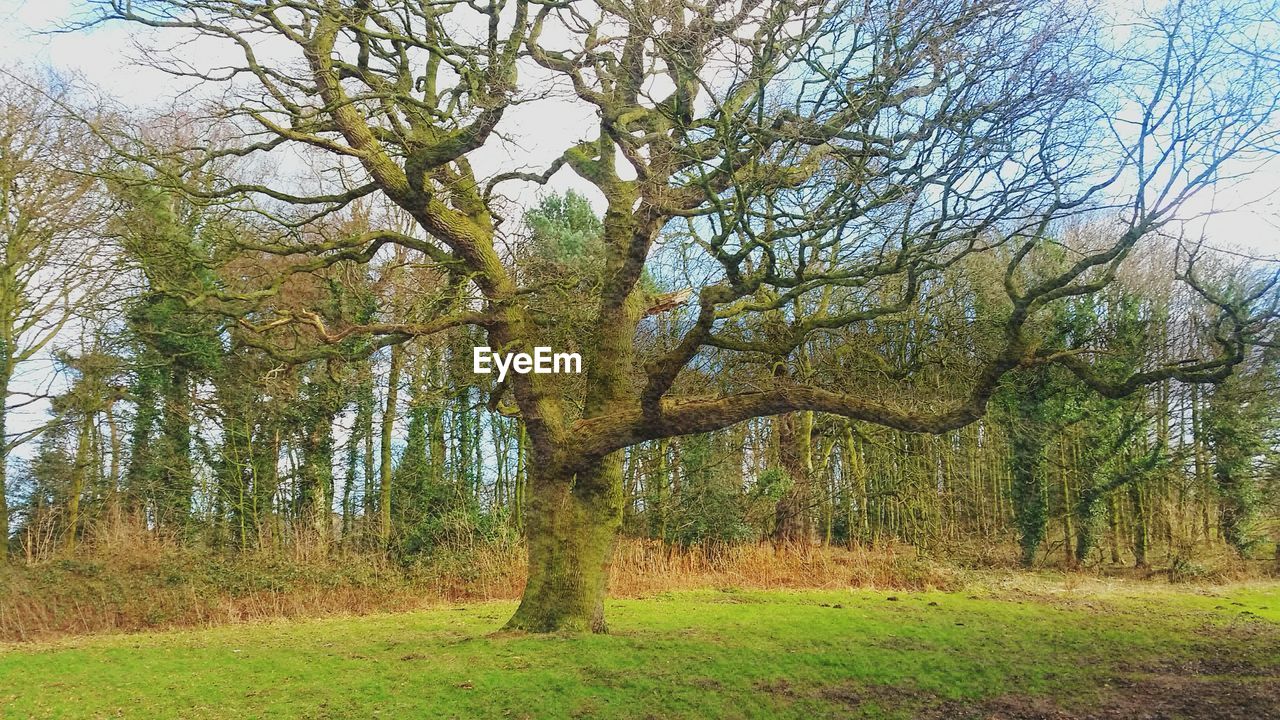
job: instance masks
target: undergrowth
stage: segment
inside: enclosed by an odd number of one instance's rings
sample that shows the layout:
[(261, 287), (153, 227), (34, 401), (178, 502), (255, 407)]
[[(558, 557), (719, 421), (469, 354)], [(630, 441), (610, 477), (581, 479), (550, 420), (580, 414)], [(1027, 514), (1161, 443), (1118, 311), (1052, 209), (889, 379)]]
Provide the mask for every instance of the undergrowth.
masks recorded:
[[(509, 536), (438, 544), (401, 557), (341, 545), (295, 541), (285, 550), (250, 552), (217, 550), (161, 538), (152, 534), (119, 532), (97, 544), (84, 545), (74, 555), (0, 566), (0, 641), (28, 641), (67, 635), (216, 625), (266, 619), (405, 611), (456, 601), (517, 599), (525, 582), (524, 546)], [(1012, 560), (1014, 552), (958, 546), (951, 555), (924, 555), (908, 545), (889, 543), (851, 548), (783, 546), (761, 543), (680, 546), (651, 540), (621, 539), (615, 549), (609, 594), (622, 598), (648, 597), (666, 591), (710, 589), (776, 590), (874, 588), (908, 590), (954, 590), (989, 572), (1023, 577)], [(1065, 577), (1204, 584), (1240, 581), (1274, 572), (1273, 564), (1205, 554), (1189, 560), (1179, 555), (1161, 567), (1143, 569), (1100, 564), (1083, 569), (1042, 568), (1039, 572), (1066, 573)]]
[[(62, 635), (212, 625), (261, 619), (408, 610), (458, 600), (496, 600), (517, 598), (524, 584), (524, 547), (517, 543), (474, 544), (458, 548), (443, 546), (407, 559), (393, 560), (382, 554), (330, 548), (329, 552), (225, 553), (140, 537), (125, 549), (96, 554), (90, 548), (72, 556), (32, 564), (0, 566), (0, 640), (34, 640)], [(680, 547), (653, 541), (621, 540), (616, 550), (610, 583), (612, 596), (636, 597), (664, 591), (705, 588), (779, 589), (868, 587), (928, 590), (958, 586), (957, 573), (917, 555), (910, 547), (892, 545), (864, 549), (775, 547), (769, 544)]]

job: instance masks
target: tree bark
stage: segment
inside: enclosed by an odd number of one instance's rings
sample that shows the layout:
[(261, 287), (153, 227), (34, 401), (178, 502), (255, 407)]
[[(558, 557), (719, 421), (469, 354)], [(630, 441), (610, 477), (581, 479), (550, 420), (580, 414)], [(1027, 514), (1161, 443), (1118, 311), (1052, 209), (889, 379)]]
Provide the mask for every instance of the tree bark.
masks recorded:
[(812, 468), (811, 434), (812, 430), (812, 413), (800, 412), (776, 416), (774, 421), (778, 439), (780, 465), (792, 480), (791, 489), (775, 504), (776, 522), (773, 538), (779, 543), (808, 545), (812, 538), (812, 525), (809, 513), (812, 502), (811, 476)]
[(376, 504), (373, 484), (375, 475), (374, 428), (374, 411), (375, 401), (371, 368), (365, 368), (366, 375), (360, 393), (360, 401), (364, 406), (364, 414), (358, 429), (363, 441), (362, 469), (363, 487), (361, 502), (365, 530), (367, 530)]
[(79, 513), (81, 497), (83, 493), (90, 459), (90, 438), (93, 421), (92, 413), (84, 413), (77, 439), (77, 447), (72, 474), (67, 506), (68, 520), (66, 534), (64, 538), (64, 551), (69, 554), (74, 551), (77, 540), (77, 532), (80, 521)]
[[(119, 473), (122, 444), (117, 421), (114, 412), (115, 399), (108, 402), (105, 412), (110, 434), (111, 459), (108, 474), (109, 485), (108, 490), (108, 513), (112, 523), (118, 525), (121, 520), (120, 494), (121, 486)], [(0, 507), (4, 503), (0, 501)], [(0, 432), (0, 437), (4, 436)]]
[(308, 426), (304, 428), (301, 440), (299, 517), (301, 521), (311, 523), (319, 540), (327, 546), (332, 534), (332, 523), (331, 518), (333, 483), (333, 450), (332, 427), (336, 412), (326, 399), (326, 406), (319, 409), (314, 416), (308, 419)]
[(1091, 486), (1082, 489), (1076, 501), (1075, 507), (1076, 519), (1076, 533), (1073, 560), (1075, 566), (1083, 566), (1097, 541), (1100, 519), (1098, 511), (1099, 505), (1104, 499), (1104, 493), (1097, 488)]
[(0, 390), (4, 391), (0, 398), (0, 565), (8, 559), (8, 552), (10, 535), (9, 512), (7, 502), (7, 466), (8, 454), (5, 403), (8, 390), (8, 376), (0, 377)]
[(669, 440), (664, 439), (657, 442), (657, 456), (656, 471), (650, 481), (652, 488), (652, 504), (648, 511), (652, 538), (666, 540), (666, 511), (665, 496), (667, 487), (669, 483), (668, 460)]
[(1045, 535), (1047, 507), (1044, 492), (1044, 482), (1041, 472), (1040, 456), (1044, 447), (1036, 434), (1016, 427), (1010, 433), (1013, 510), (1018, 531), (1022, 565), (1030, 568), (1034, 563), (1036, 554)]
[(570, 478), (537, 460), (530, 466), (531, 495), (526, 508), (526, 528), (528, 540), (528, 580), (518, 609), (505, 629), (532, 632), (607, 632), (603, 605), (615, 535), (621, 524), (622, 499), (622, 453), (614, 453)]
[(1113, 565), (1117, 565), (1121, 563), (1119, 547), (1120, 519), (1119, 521), (1119, 507), (1113, 496), (1108, 498), (1107, 512), (1109, 527), (1109, 538), (1110, 560)]
[(388, 547), (391, 534), (391, 493), (393, 462), (392, 442), (397, 410), (397, 403), (403, 352), (402, 345), (392, 345), (385, 410), (382, 417), (381, 434), (380, 488), (379, 499), (379, 530), (380, 540), (384, 548)]
[(1147, 556), (1148, 535), (1146, 509), (1142, 491), (1137, 482), (1129, 485), (1129, 493), (1133, 511), (1133, 549), (1135, 557), (1135, 567), (1144, 568), (1148, 567)]
[(194, 479), (191, 464), (191, 434), (192, 400), (189, 384), (190, 376), (186, 368), (174, 367), (166, 378), (163, 390), (163, 452), (158, 460), (161, 464), (161, 488), (162, 496), (157, 504), (157, 527), (168, 532), (177, 532), (184, 526), (190, 512)]

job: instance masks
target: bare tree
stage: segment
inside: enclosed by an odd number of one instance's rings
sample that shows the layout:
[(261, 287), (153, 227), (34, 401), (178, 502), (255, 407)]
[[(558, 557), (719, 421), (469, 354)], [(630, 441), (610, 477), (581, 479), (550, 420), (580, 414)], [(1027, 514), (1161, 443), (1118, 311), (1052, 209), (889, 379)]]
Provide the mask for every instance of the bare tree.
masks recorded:
[[(622, 510), (621, 449), (646, 440), (717, 430), (754, 417), (815, 410), (913, 432), (943, 433), (979, 418), (1004, 375), (1021, 366), (1060, 362), (1102, 393), (1120, 396), (1159, 379), (1209, 381), (1229, 374), (1260, 325), (1248, 304), (1267, 287), (1228, 300), (1188, 271), (1182, 277), (1222, 306), (1210, 353), (1112, 378), (1096, 368), (1087, 349), (1038, 346), (1026, 330), (1045, 307), (1104, 288), (1143, 240), (1170, 226), (1183, 199), (1211, 184), (1231, 159), (1263, 150), (1274, 136), (1275, 69), (1240, 49), (1240, 16), (1217, 4), (1179, 3), (1133, 25), (1127, 55), (1106, 50), (1087, 11), (1056, 0), (702, 0), (695, 2), (584, 0), (483, 0), (463, 4), (375, 0), (103, 0), (94, 23), (117, 19), (223, 42), (239, 59), (200, 69), (176, 53), (153, 55), (166, 71), (226, 86), (216, 120), (239, 131), (239, 143), (196, 154), (183, 173), (295, 147), (330, 161), (326, 171), (302, 183), (262, 181), (229, 171), (207, 196), (254, 204), (252, 209), (298, 226), (365, 196), (382, 194), (414, 219), (413, 233), (388, 229), (320, 242), (286, 239), (252, 248), (296, 258), (298, 268), (369, 259), (388, 243), (415, 251), (468, 291), (431, 318), (322, 329), (333, 338), (369, 332), (381, 346), (464, 325), (484, 327), (492, 348), (529, 352), (574, 312), (585, 376), (515, 375), (496, 389), (494, 406), (512, 397), (530, 441), (529, 580), (510, 629), (604, 631), (603, 601), (610, 553)], [(770, 370), (825, 332), (890, 320), (914, 308), (930, 282), (961, 259), (980, 254), (1004, 264), (1002, 303), (970, 321), (987, 329), (955, 371), (968, 382), (941, 388), (914, 383), (918, 367), (910, 357), (864, 353), (848, 364), (850, 376), (823, 381)], [(544, 184), (564, 168), (594, 186), (603, 200), (603, 269), (586, 302), (557, 283), (525, 278), (502, 247), (502, 191), (511, 183)], [(513, 108), (552, 92), (594, 114), (594, 126), (543, 169), (478, 173), (479, 153), (516, 128)], [(1107, 212), (1115, 231), (1062, 270), (1043, 273), (1030, 261), (1063, 217)], [(663, 268), (673, 254), (682, 258), (695, 301), (677, 307), (642, 279), (679, 286)], [(760, 372), (690, 373), (725, 357), (764, 358)], [(680, 332), (665, 344), (649, 329), (657, 312)], [(300, 312), (277, 322), (317, 323)]]
[(4, 398), (0, 410), (0, 560), (6, 556), (9, 536), (9, 513), (5, 497), (7, 460), (17, 447), (39, 435), (41, 425), (10, 432), (6, 424), (13, 412), (47, 399), (38, 392), (18, 391), (14, 386), (20, 367), (52, 349), (51, 344), (94, 296), (93, 261), (104, 249), (93, 242), (93, 232), (100, 218), (101, 206), (92, 172), (92, 137), (78, 120), (66, 111), (67, 92), (59, 79), (4, 74), (0, 90), (0, 364), (0, 387)]

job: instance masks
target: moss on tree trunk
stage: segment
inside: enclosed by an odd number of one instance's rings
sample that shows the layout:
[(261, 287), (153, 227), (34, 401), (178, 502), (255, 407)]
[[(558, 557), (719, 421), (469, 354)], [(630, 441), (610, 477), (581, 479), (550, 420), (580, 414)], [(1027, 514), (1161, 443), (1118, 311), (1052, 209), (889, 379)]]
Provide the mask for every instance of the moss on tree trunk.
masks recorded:
[(8, 376), (0, 376), (0, 389), (4, 389), (4, 395), (0, 397), (0, 564), (8, 559), (10, 528), (6, 493), (8, 488), (7, 481), (8, 448), (4, 440), (6, 436), (6, 414), (4, 402), (8, 392)]
[(569, 477), (536, 463), (531, 468), (531, 492), (526, 511), (526, 523), (529, 567), (527, 584), (519, 607), (505, 628), (533, 632), (607, 632), (603, 604), (614, 540), (621, 523), (622, 495), (622, 474), (621, 453), (615, 453), (589, 468)]
[(1047, 520), (1047, 506), (1045, 495), (1044, 479), (1041, 472), (1041, 456), (1044, 444), (1036, 434), (1016, 429), (1009, 434), (1012, 452), (1010, 467), (1012, 478), (1012, 493), (1014, 517), (1019, 534), (1019, 543), (1021, 550), (1021, 561), (1024, 567), (1030, 567), (1034, 565), (1037, 552), (1045, 536)]

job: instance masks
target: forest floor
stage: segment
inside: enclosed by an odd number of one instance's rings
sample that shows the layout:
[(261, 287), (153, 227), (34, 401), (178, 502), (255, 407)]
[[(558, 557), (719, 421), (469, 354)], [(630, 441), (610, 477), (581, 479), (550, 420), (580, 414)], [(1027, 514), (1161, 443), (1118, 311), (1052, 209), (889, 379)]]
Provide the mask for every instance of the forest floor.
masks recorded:
[(713, 590), (672, 592), (608, 602), (611, 635), (580, 637), (511, 635), (497, 632), (515, 605), (507, 601), (448, 605), (407, 613), (245, 623), (203, 629), (73, 638), (0, 646), (0, 714), (7, 718), (830, 718), (1238, 718), (1245, 720), (1280, 717), (1280, 582), (1192, 586), (1012, 573), (992, 575), (956, 591), (753, 591)]

